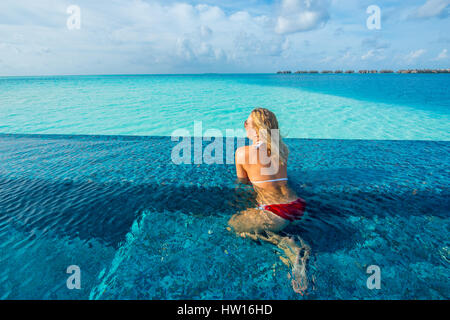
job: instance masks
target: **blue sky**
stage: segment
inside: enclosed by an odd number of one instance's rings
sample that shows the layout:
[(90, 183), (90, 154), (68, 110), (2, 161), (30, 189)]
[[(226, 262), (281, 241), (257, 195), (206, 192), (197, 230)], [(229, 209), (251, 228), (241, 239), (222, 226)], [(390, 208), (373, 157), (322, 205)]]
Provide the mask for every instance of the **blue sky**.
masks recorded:
[[(342, 69), (450, 68), (450, 0), (273, 0), (184, 0), (177, 1), (129, 0), (1, 0), (0, 5), (0, 75), (111, 74), (184, 73), (207, 73), (274, 72), (278, 70)], [(369, 15), (366, 11), (370, 5), (377, 5), (381, 10), (381, 30), (369, 30), (365, 24)], [(67, 9), (71, 4), (80, 7), (81, 29), (69, 30), (67, 26)]]

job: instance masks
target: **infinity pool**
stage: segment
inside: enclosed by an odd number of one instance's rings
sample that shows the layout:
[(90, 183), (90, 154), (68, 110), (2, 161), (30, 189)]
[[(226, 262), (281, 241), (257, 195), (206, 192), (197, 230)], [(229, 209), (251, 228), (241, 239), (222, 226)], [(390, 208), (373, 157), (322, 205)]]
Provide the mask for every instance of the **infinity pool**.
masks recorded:
[[(171, 149), (176, 144), (166, 137), (87, 136), (53, 135), (20, 135), (2, 134), (0, 138), (0, 298), (5, 299), (397, 299), (450, 299), (449, 237), (450, 219), (449, 165), (450, 142), (414, 141), (316, 140), (286, 139), (291, 151), (289, 174), (290, 184), (309, 205), (303, 221), (289, 227), (287, 232), (301, 236), (311, 247), (312, 255), (307, 267), (310, 286), (305, 296), (296, 295), (291, 288), (285, 267), (273, 246), (236, 237), (226, 230), (227, 221), (232, 214), (254, 204), (249, 191), (236, 189), (233, 165), (174, 165), (171, 160)], [(68, 290), (66, 268), (75, 264), (81, 268), (81, 290)], [(381, 268), (381, 290), (369, 290), (366, 285), (370, 264)]]

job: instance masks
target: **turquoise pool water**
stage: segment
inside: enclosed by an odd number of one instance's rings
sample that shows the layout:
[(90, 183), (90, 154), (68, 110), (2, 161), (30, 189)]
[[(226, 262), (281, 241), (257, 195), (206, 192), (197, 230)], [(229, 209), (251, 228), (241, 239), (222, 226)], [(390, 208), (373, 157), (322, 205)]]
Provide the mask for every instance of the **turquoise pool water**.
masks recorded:
[(400, 75), (394, 74), (358, 75), (261, 75), (100, 76), (0, 78), (0, 133), (51, 134), (89, 134), (170, 136), (175, 129), (185, 128), (193, 132), (193, 121), (202, 121), (204, 129), (242, 129), (243, 121), (253, 107), (265, 107), (274, 111), (280, 120), (282, 132), (285, 136), (292, 138), (423, 140), (450, 140), (450, 74), (424, 75)]
[[(311, 247), (312, 257), (307, 267), (311, 285), (305, 297), (294, 294), (287, 278), (288, 269), (281, 262), (273, 246), (236, 237), (226, 230), (227, 221), (235, 212), (255, 204), (235, 190), (233, 165), (175, 165), (169, 159), (174, 142), (167, 137), (136, 137), (0, 135), (0, 292), (3, 299), (350, 299), (446, 299), (450, 298), (449, 269), (449, 195), (450, 171), (448, 165), (450, 142), (413, 141), (315, 140), (287, 139), (292, 153), (288, 175), (292, 186), (309, 204), (304, 219), (288, 228), (287, 233), (300, 235)], [(68, 290), (66, 269), (70, 264), (81, 267), (81, 290)], [(381, 269), (381, 290), (369, 290), (366, 285), (368, 265), (378, 265)]]

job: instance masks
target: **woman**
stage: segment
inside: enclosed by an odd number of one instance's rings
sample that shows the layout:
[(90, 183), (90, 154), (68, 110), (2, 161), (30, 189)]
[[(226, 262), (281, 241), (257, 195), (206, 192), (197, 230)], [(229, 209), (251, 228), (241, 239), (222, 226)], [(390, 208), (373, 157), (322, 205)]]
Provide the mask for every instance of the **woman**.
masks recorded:
[(256, 200), (259, 204), (259, 208), (250, 208), (235, 215), (229, 220), (229, 224), (238, 235), (256, 240), (260, 239), (274, 244), (283, 250), (288, 259), (280, 257), (285, 264), (292, 268), (292, 282), (293, 288), (297, 293), (302, 293), (307, 289), (306, 265), (310, 249), (298, 236), (300, 246), (291, 237), (283, 237), (275, 233), (284, 229), (289, 223), (302, 217), (306, 204), (287, 184), (287, 172), (288, 148), (283, 142), (279, 134), (278, 122), (274, 113), (266, 109), (258, 108), (253, 110), (248, 118), (244, 123), (248, 138), (252, 141), (252, 145), (238, 148), (235, 155), (237, 176), (240, 182), (247, 184), (252, 184), (257, 195)]

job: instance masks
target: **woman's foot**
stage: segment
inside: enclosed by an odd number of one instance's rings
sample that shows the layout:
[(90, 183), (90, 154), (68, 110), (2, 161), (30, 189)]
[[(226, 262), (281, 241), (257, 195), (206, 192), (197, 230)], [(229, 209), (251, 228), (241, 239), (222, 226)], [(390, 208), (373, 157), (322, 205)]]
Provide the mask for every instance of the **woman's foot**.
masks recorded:
[(291, 281), (292, 287), (295, 292), (301, 294), (302, 296), (305, 291), (306, 291), (308, 286), (308, 282), (306, 272), (306, 262), (307, 261), (303, 262), (303, 258), (300, 257), (300, 252), (301, 250), (299, 248), (298, 252), (297, 259), (292, 269), (292, 277)]
[(298, 241), (301, 243), (301, 247), (297, 245), (293, 238), (287, 238), (284, 242), (289, 250), (285, 250), (285, 254), (286, 253), (291, 263), (292, 269), (290, 276), (293, 289), (296, 293), (303, 294), (307, 289), (308, 285), (308, 281), (306, 273), (306, 265), (309, 255), (310, 248), (305, 244), (301, 238), (297, 237)]

